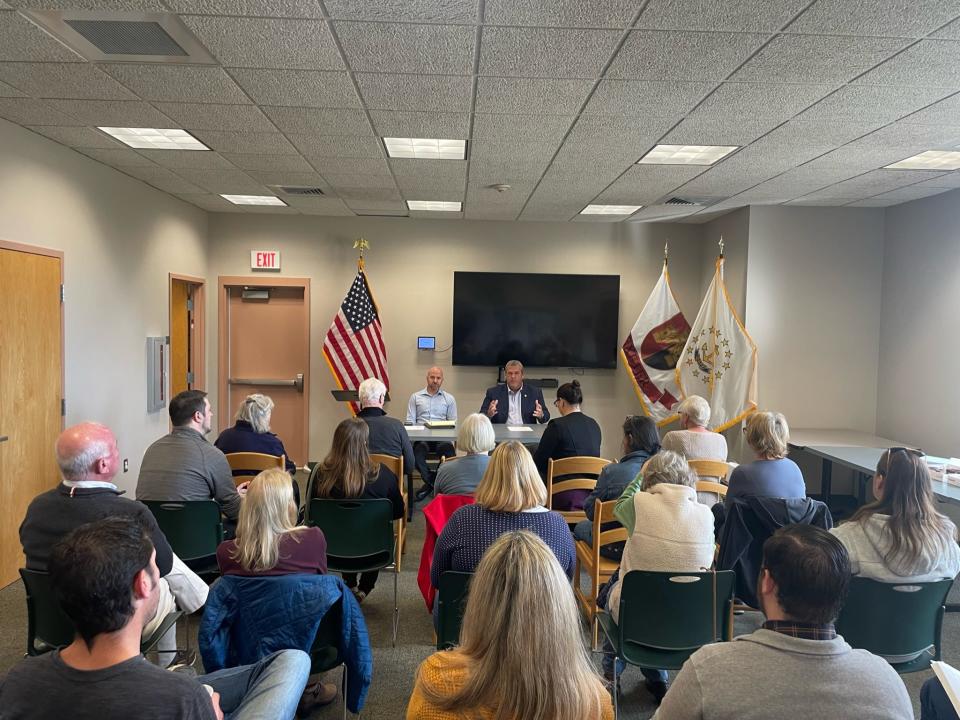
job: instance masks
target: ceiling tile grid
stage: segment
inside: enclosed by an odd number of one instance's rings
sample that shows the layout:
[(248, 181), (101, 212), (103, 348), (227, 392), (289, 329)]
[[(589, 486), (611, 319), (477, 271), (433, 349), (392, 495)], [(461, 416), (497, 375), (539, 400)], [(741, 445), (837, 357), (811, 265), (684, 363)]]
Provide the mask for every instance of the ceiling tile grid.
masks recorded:
[[(577, 218), (589, 202), (646, 206), (628, 221), (710, 217), (745, 204), (771, 203), (887, 206), (960, 187), (959, 173), (884, 170), (884, 166), (926, 150), (960, 148), (960, 0), (647, 0), (483, 0), (9, 0), (0, 2), (0, 116), (207, 210), (347, 215), (356, 213), (485, 219), (623, 221), (623, 217)], [(20, 14), (23, 9), (175, 12), (214, 58), (214, 65), (88, 61)], [(99, 126), (184, 128), (211, 151), (132, 150), (95, 129)], [(382, 137), (466, 139), (465, 161), (386, 159)], [(655, 144), (732, 145), (739, 149), (712, 166), (636, 165)], [(219, 198), (221, 193), (281, 194), (289, 208), (236, 207)], [(463, 213), (406, 213), (405, 200), (462, 200)], [(326, 197), (285, 196), (277, 185), (317, 186)], [(713, 203), (686, 207), (661, 204), (675, 194)]]

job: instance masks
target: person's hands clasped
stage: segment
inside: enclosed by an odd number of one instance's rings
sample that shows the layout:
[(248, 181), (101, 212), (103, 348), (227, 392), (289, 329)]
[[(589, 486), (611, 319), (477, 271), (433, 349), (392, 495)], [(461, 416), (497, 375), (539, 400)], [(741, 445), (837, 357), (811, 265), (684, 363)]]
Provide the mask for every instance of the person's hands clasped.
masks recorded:
[(487, 408), (486, 412), (487, 416), (492, 418), (497, 414), (497, 410), (498, 400), (491, 400)]

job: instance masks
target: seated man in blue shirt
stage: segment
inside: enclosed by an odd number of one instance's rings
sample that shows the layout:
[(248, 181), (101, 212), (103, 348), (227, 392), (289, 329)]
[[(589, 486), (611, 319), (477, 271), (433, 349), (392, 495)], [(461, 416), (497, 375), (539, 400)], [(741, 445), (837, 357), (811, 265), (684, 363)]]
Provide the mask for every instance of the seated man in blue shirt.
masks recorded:
[[(425, 388), (412, 394), (409, 401), (406, 422), (410, 424), (420, 425), (429, 420), (457, 420), (456, 402), (453, 395), (441, 389), (444, 377), (442, 369), (435, 366), (427, 371)], [(427, 464), (427, 456), (431, 451), (445, 457), (451, 457), (455, 455), (453, 444), (449, 442), (418, 441), (413, 443), (416, 467), (424, 483), (415, 495), (419, 501), (432, 493), (435, 474), (431, 474)]]

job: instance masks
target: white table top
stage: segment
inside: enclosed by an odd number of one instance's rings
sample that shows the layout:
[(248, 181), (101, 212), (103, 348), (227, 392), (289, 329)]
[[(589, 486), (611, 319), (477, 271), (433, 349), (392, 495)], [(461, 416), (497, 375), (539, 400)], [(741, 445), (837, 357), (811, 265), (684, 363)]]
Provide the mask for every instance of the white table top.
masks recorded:
[[(512, 430), (506, 424), (493, 424), (496, 442), (500, 443), (515, 440), (525, 444), (534, 444), (539, 442), (546, 427), (546, 423), (532, 425), (516, 426), (527, 430)], [(421, 426), (407, 426), (406, 429), (409, 437), (413, 441), (453, 442), (457, 440), (458, 427), (432, 429)]]
[(904, 443), (860, 431), (845, 429), (796, 428), (791, 428), (789, 445), (801, 448), (809, 446), (833, 446), (887, 448), (895, 446), (910, 447)]

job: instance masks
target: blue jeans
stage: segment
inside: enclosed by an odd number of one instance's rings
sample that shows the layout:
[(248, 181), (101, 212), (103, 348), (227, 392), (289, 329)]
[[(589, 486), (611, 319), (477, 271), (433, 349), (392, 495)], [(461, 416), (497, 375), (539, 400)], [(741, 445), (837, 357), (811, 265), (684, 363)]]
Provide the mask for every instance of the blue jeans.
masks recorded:
[(934, 677), (924, 682), (920, 693), (921, 711), (921, 720), (956, 720), (958, 716), (946, 692), (938, 678)]
[(226, 720), (261, 720), (266, 718), (284, 720), (293, 718), (310, 673), (311, 662), (308, 654), (302, 651), (289, 649), (276, 652), (264, 658), (255, 664), (226, 669), (198, 677), (198, 682), (211, 686), (220, 696), (220, 706)]

